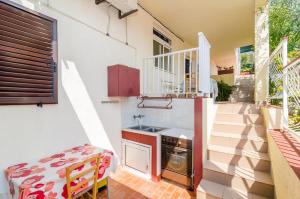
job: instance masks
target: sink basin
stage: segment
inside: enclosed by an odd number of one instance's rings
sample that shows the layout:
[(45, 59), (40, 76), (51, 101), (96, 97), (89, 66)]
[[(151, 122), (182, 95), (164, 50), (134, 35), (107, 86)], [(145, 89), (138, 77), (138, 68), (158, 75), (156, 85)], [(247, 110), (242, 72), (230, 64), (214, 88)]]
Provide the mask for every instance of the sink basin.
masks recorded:
[(153, 132), (154, 133), (155, 132), (159, 132), (165, 129), (163, 128), (151, 127), (144, 130), (148, 132)]
[(152, 127), (142, 125), (141, 126), (137, 126), (131, 127), (128, 129), (139, 130), (145, 130)]
[(147, 126), (141, 125), (142, 126), (137, 126), (131, 127), (128, 129), (139, 130), (147, 132), (151, 132), (154, 133), (159, 132), (163, 130), (164, 130), (164, 128), (156, 127)]

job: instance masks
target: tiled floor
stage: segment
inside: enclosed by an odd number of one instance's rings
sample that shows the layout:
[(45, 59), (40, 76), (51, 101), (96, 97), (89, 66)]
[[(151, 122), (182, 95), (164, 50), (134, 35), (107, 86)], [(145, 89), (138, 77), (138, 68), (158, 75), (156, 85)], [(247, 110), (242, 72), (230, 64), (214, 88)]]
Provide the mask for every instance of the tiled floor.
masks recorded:
[[(109, 181), (110, 199), (145, 199), (149, 198), (158, 199), (184, 199), (195, 198), (192, 193), (188, 191), (183, 187), (179, 185), (172, 183), (168, 181), (162, 180), (156, 183), (136, 176), (132, 174), (121, 168), (118, 168), (117, 172), (111, 174)], [(99, 196), (99, 198), (107, 198), (106, 191), (102, 191)]]

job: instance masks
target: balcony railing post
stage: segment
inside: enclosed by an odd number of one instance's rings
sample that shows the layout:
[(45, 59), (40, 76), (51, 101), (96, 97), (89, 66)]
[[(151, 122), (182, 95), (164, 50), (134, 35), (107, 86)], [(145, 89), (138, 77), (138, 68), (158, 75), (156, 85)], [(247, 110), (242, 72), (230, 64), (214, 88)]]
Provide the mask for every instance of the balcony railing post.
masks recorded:
[(198, 58), (199, 60), (199, 66), (198, 64), (199, 69), (198, 72), (199, 70), (198, 76), (199, 74), (199, 94), (203, 96), (209, 95), (210, 91), (210, 50), (211, 46), (204, 34), (201, 32), (199, 33), (198, 34), (198, 42), (199, 50), (198, 48), (199, 54)]
[(288, 92), (288, 78), (287, 69), (286, 67), (288, 63), (288, 39), (286, 38), (284, 38), (283, 43), (282, 55), (283, 65), (283, 126), (286, 128), (288, 128), (289, 115), (288, 112), (288, 97), (289, 99)]

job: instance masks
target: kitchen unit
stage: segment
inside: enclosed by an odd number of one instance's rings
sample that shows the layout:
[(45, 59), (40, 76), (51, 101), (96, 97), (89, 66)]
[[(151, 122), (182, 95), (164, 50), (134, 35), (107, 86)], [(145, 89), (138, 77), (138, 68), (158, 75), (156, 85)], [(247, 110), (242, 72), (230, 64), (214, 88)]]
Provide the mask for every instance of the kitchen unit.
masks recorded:
[(146, 126), (136, 126), (138, 127), (133, 127), (122, 130), (122, 165), (127, 169), (139, 175), (141, 175), (154, 181), (159, 181), (161, 173), (161, 138), (158, 132), (164, 130), (163, 128), (159, 128)]
[(150, 178), (154, 181), (158, 181), (162, 177), (174, 181), (192, 189), (193, 183), (193, 131), (189, 130), (174, 128), (163, 128), (144, 126), (138, 126), (125, 129), (122, 130), (122, 166), (135, 173)]
[(151, 167), (151, 156), (152, 146), (140, 143), (139, 143), (124, 139), (122, 143), (122, 148), (123, 154), (122, 164), (133, 171), (136, 170), (144, 174), (146, 178), (147, 177), (150, 177), (152, 168)]

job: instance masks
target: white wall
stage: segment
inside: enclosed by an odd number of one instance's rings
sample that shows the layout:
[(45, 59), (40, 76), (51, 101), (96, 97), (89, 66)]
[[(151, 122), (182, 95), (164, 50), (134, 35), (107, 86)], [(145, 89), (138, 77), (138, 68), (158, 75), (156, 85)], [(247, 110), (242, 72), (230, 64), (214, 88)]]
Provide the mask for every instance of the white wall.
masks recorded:
[[(128, 18), (128, 41), (129, 45), (125, 45), (126, 38), (125, 33), (126, 19), (118, 20), (117, 11), (110, 7), (111, 21), (109, 33), (113, 38), (105, 36), (108, 21), (106, 4), (96, 6), (93, 0), (49, 0), (49, 6), (45, 6), (46, 0), (37, 1), (33, 0), (12, 0), (58, 20), (58, 34), (59, 100), (58, 105), (44, 105), (42, 109), (34, 105), (20, 106), (0, 106), (0, 161), (0, 199), (8, 190), (2, 171), (9, 165), (42, 157), (75, 145), (87, 143), (114, 150), (117, 156), (120, 156), (121, 146), (121, 108), (123, 99), (117, 104), (102, 104), (101, 101), (107, 99), (107, 66), (112, 64), (119, 63), (141, 68), (142, 58), (152, 55), (152, 31), (154, 19), (141, 9), (136, 13)], [(176, 47), (186, 45), (172, 35), (172, 41)]]
[(211, 75), (218, 75), (218, 69), (216, 64), (212, 59), (211, 61)]
[(202, 103), (203, 109), (203, 115), (207, 116), (202, 118), (203, 126), (203, 139), (202, 137), (203, 147), (202, 151), (203, 155), (202, 157), (203, 161), (204, 161), (208, 159), (207, 154), (207, 148), (210, 141), (211, 134), (213, 127), (213, 125), (217, 111), (217, 104), (215, 104), (212, 98), (203, 98), (203, 105)]
[[(141, 108), (137, 108), (137, 104), (141, 101), (136, 98), (132, 97), (133, 98), (128, 98), (123, 100), (122, 113), (122, 127), (128, 127), (133, 126), (138, 124), (138, 121), (133, 119), (133, 115), (139, 114), (144, 115), (143, 119), (141, 121), (142, 124), (160, 127), (175, 128), (180, 128), (194, 130), (194, 99), (173, 99), (172, 104), (172, 109), (155, 109)], [(168, 104), (168, 101), (160, 100), (144, 100), (145, 105), (162, 106)]]

